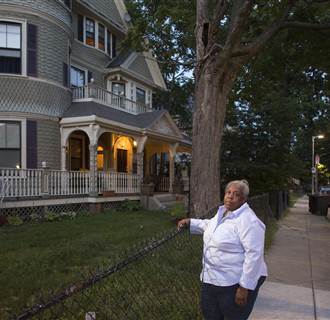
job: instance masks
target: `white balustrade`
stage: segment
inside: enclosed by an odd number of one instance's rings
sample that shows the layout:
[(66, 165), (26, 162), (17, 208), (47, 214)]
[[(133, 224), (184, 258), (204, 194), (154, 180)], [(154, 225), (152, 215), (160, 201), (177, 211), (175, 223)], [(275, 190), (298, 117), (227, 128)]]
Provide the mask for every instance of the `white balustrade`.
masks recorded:
[(74, 88), (72, 88), (73, 96), (73, 100), (78, 100), (93, 99), (101, 103), (116, 109), (125, 111), (133, 114), (137, 114), (147, 112), (151, 110), (145, 105), (126, 98), (122, 96), (113, 93), (95, 85), (96, 84), (90, 84), (85, 86)]
[[(66, 171), (42, 169), (0, 169), (0, 199), (4, 200), (8, 198), (21, 198), (47, 196), (61, 196), (88, 195), (90, 188), (90, 175), (89, 171)], [(139, 176), (135, 174), (120, 173), (107, 171), (108, 172), (98, 172), (97, 186), (99, 194), (110, 189), (116, 193), (123, 193), (127, 194), (140, 192), (140, 187)]]
[(140, 177), (136, 174), (132, 174), (122, 173), (107, 171), (98, 172), (98, 192), (101, 193), (104, 191), (113, 191), (116, 193), (140, 193)]

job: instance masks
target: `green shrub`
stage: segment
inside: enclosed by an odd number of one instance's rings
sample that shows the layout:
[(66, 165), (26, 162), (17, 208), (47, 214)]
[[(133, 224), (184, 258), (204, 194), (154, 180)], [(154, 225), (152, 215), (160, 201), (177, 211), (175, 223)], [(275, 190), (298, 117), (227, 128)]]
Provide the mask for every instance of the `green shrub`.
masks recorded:
[(7, 220), (9, 225), (13, 225), (17, 226), (22, 224), (23, 222), (23, 221), (19, 216), (13, 215), (12, 216), (8, 216)]
[(129, 211), (129, 212), (133, 211), (137, 211), (141, 209), (141, 205), (140, 202), (136, 201), (128, 200), (130, 199), (124, 199), (126, 200), (122, 201), (118, 209), (120, 211)]
[(38, 214), (34, 213), (30, 215), (31, 222), (32, 221), (38, 222), (42, 220), (42, 216), (41, 216)]
[(51, 212), (46, 212), (44, 216), (44, 218), (45, 220), (50, 222), (60, 220), (61, 218), (61, 216), (55, 213)]

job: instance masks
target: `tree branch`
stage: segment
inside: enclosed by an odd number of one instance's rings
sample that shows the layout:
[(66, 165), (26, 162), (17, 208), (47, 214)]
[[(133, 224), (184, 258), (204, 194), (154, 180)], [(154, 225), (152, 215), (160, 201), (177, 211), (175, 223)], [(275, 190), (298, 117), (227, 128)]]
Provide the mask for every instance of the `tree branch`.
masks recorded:
[(228, 3), (226, 0), (222, 0), (217, 2), (216, 7), (214, 12), (213, 17), (212, 19), (214, 24), (218, 24), (220, 20), (222, 20), (226, 11), (228, 7)]
[(296, 0), (291, 0), (289, 4), (285, 10), (281, 18), (272, 23), (269, 27), (264, 30), (260, 36), (255, 39), (252, 43), (245, 47), (242, 47), (231, 54), (232, 57), (237, 57), (244, 56), (251, 57), (257, 54), (266, 43), (280, 30), (282, 26), (286, 21), (287, 18), (293, 7)]
[(242, 33), (242, 31), (251, 11), (253, 3), (253, 1), (245, 1), (242, 3), (236, 2), (236, 5), (234, 5), (232, 15), (232, 20), (230, 24), (228, 36), (225, 43), (225, 50), (229, 52), (229, 55), (236, 44), (239, 39), (239, 38)]

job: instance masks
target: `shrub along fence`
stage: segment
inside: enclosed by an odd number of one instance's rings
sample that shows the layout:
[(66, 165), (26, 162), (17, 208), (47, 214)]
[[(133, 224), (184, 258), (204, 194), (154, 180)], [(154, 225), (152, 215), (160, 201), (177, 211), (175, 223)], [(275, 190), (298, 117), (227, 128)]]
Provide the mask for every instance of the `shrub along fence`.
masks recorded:
[[(199, 274), (201, 270), (202, 242), (202, 237), (190, 235), (187, 230), (174, 231), (170, 233), (160, 235), (136, 246), (119, 257), (109, 266), (103, 267), (82, 277), (81, 281), (48, 296), (43, 296), (37, 304), (29, 306), (25, 310), (14, 315), (9, 313), (7, 319), (86, 319), (90, 320), (95, 319), (202, 319), (199, 306), (200, 292)], [(251, 198), (249, 204), (266, 224), (274, 217), (280, 216), (282, 212), (288, 205), (288, 193), (278, 192), (276, 197), (266, 194)], [(204, 217), (212, 217), (216, 212), (218, 208), (213, 208)], [(276, 208), (277, 211), (273, 212), (271, 208)]]

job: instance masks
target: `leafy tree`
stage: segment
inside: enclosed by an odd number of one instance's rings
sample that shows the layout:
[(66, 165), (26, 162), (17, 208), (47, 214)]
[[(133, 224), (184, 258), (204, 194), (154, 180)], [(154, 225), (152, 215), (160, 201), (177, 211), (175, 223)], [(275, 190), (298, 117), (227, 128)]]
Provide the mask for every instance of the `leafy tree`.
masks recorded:
[[(220, 158), (224, 123), (228, 103), (237, 84), (242, 85), (247, 94), (250, 80), (246, 81), (250, 72), (256, 65), (256, 57), (281, 30), (285, 41), (298, 45), (290, 48), (295, 52), (303, 52), (306, 41), (307, 30), (313, 30), (315, 37), (320, 36), (324, 30), (329, 29), (329, 8), (328, 1), (288, 0), (283, 1), (201, 0), (196, 0), (196, 15), (191, 10), (195, 5), (195, 1), (130, 0), (132, 6), (140, 12), (144, 13), (139, 25), (129, 38), (133, 41), (138, 32), (143, 33), (159, 59), (167, 82), (181, 83), (181, 77), (194, 66), (195, 85), (193, 131), (193, 154), (191, 184), (192, 202), (192, 214), (201, 214), (220, 202)], [(282, 78), (276, 79), (278, 88), (273, 88), (270, 80), (262, 84), (262, 74), (254, 73), (255, 78), (259, 80), (267, 91), (267, 85), (273, 89), (264, 96), (243, 96), (237, 99), (233, 116), (244, 118), (233, 134), (248, 140), (252, 151), (246, 150), (246, 155), (252, 154), (250, 165), (259, 164), (259, 160), (271, 149), (273, 154), (272, 160), (274, 164), (268, 166), (268, 172), (272, 172), (275, 180), (279, 164), (282, 160), (284, 171), (287, 164), (293, 163), (292, 155), (293, 141), (301, 139), (303, 127), (312, 128), (304, 119), (293, 136), (288, 129), (295, 119), (293, 115), (306, 103), (310, 106), (311, 102), (307, 100), (311, 96), (299, 97), (301, 90), (293, 91), (290, 78), (293, 72), (289, 61), (281, 72)], [(288, 121), (283, 115), (283, 105), (294, 109)], [(274, 160), (281, 147), (288, 151), (288, 157), (284, 159), (278, 156), (278, 160)], [(260, 181), (268, 179), (264, 170), (256, 170)], [(273, 66), (282, 59), (279, 53), (289, 54), (281, 49), (275, 60), (268, 63)], [(291, 28), (305, 31), (293, 35), (286, 30)], [(305, 61), (316, 61), (313, 57), (304, 55)], [(276, 126), (284, 123), (286, 128), (281, 129)], [(320, 51), (322, 46), (321, 41), (316, 41)], [(300, 74), (303, 83), (306, 76)], [(278, 113), (283, 116), (274, 120)], [(253, 117), (263, 119), (257, 122)], [(192, 21), (196, 17), (196, 27)], [(278, 185), (284, 182), (278, 181), (274, 185)], [(190, 63), (195, 57), (195, 64)]]

